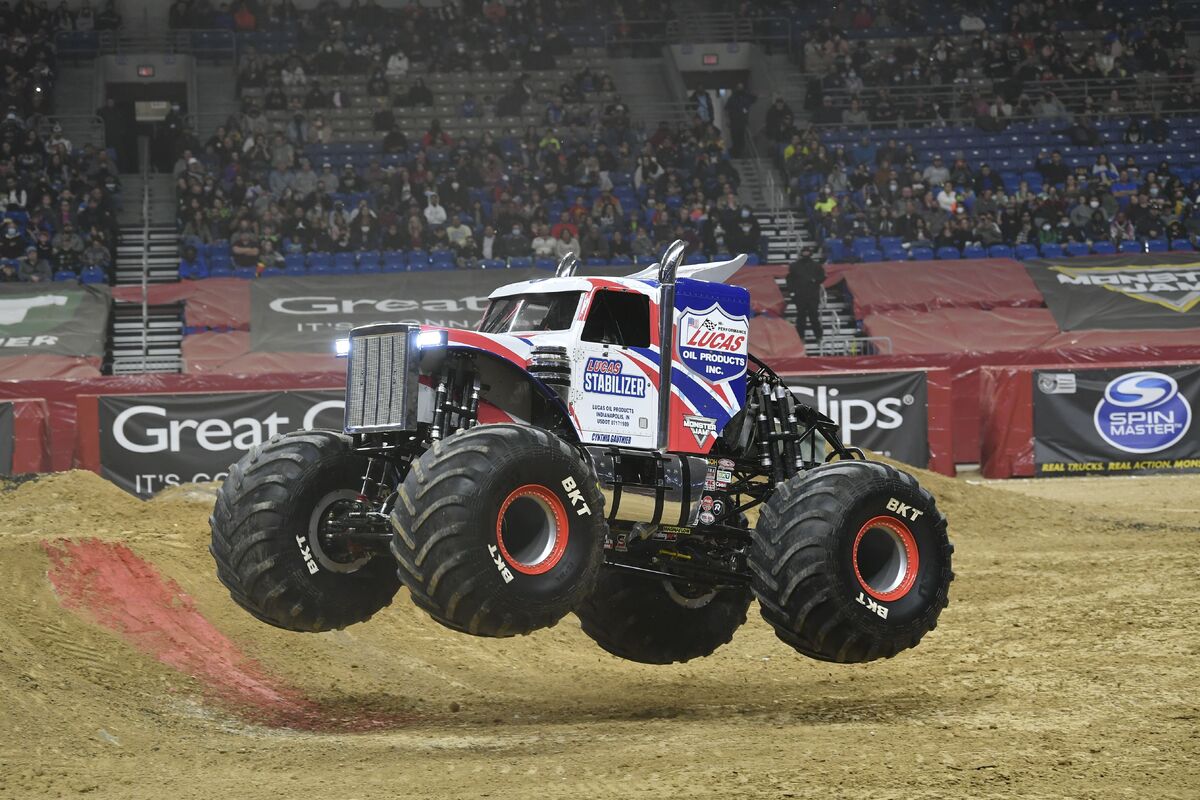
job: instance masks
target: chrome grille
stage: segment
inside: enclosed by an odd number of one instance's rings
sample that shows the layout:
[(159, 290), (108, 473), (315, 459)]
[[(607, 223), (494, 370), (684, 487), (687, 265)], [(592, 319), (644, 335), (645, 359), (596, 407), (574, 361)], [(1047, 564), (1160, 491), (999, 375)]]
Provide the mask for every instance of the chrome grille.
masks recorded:
[(381, 429), (407, 429), (414, 422), (417, 378), (415, 364), (410, 364), (410, 328), (403, 326), (389, 326), (387, 331), (352, 334), (347, 383), (345, 430), (350, 431)]

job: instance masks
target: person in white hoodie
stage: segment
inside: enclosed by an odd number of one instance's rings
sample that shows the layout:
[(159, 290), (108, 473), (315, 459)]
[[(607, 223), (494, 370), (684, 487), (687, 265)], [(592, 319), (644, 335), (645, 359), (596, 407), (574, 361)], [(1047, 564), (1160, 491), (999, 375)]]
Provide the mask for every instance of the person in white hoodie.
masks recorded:
[(447, 220), (447, 213), (444, 207), (440, 203), (439, 196), (435, 193), (431, 193), (428, 197), (426, 208), (424, 210), (424, 215), (426, 220), (429, 225), (434, 226), (443, 225)]
[(403, 51), (397, 50), (389, 56), (386, 63), (385, 70), (386, 77), (391, 81), (404, 78), (409, 71), (410, 63), (408, 58)]
[(580, 245), (578, 239), (573, 236), (570, 230), (564, 228), (560, 233), (560, 237), (555, 242), (555, 257), (560, 259), (569, 253), (579, 254), (580, 250)]
[(557, 241), (554, 237), (550, 235), (549, 231), (545, 225), (539, 225), (536, 229), (536, 235), (532, 243), (533, 256), (537, 257), (552, 258), (557, 254)]

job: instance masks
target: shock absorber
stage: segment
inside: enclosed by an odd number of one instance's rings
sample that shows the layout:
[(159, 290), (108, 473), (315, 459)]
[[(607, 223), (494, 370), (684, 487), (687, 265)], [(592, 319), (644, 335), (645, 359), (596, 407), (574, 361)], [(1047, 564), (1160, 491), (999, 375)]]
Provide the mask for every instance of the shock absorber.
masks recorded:
[(758, 439), (760, 454), (760, 464), (764, 471), (771, 471), (773, 466), (772, 447), (772, 433), (766, 400), (766, 394), (761, 383), (755, 383), (752, 402), (757, 408)]

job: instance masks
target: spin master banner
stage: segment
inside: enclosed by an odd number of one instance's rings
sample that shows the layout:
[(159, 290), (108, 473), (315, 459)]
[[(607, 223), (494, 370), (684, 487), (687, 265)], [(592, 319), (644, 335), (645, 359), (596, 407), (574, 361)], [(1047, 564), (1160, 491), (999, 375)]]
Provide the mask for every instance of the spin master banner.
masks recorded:
[(1194, 423), (1195, 408), (1200, 401), (1200, 366), (1157, 366), (1152, 369), (1112, 369), (1040, 370), (1034, 373), (1033, 402), (1034, 458), (1036, 475), (1123, 474), (1200, 471), (1200, 426)]

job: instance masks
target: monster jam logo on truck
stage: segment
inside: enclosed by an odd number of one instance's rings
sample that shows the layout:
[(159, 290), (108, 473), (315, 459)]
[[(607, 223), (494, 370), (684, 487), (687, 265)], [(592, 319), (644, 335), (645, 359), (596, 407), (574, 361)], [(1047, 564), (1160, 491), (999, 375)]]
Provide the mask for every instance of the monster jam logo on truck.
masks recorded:
[(614, 395), (628, 397), (645, 397), (647, 380), (642, 376), (623, 374), (623, 362), (619, 360), (590, 357), (586, 363), (584, 377), (584, 391), (592, 393)]
[(702, 311), (686, 308), (679, 319), (678, 347), (680, 360), (692, 371), (713, 384), (732, 380), (744, 374), (747, 367), (748, 322), (746, 316), (734, 317), (726, 313), (717, 303)]
[(1182, 439), (1190, 427), (1191, 408), (1187, 400), (1180, 392), (1176, 379), (1160, 372), (1140, 371), (1122, 375), (1109, 382), (1094, 412), (1094, 423), (1097, 431), (1107, 443), (1120, 450), (1131, 453), (1152, 453), (1167, 449)]

